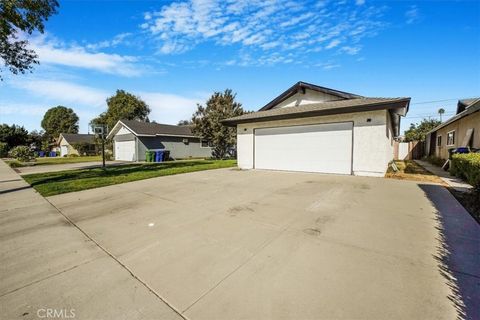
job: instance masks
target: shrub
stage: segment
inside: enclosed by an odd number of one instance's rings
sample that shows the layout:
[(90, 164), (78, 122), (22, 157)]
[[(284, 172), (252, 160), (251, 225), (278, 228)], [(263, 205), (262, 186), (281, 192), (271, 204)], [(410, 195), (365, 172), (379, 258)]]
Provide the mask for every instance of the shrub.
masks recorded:
[(10, 156), (20, 161), (25, 162), (30, 161), (35, 159), (34, 153), (29, 146), (17, 146), (10, 150)]
[(8, 156), (8, 144), (5, 142), (0, 142), (0, 158), (3, 158)]
[(450, 172), (454, 175), (463, 179), (464, 179), (476, 189), (480, 191), (480, 153), (471, 153), (467, 154), (453, 154), (451, 161)]

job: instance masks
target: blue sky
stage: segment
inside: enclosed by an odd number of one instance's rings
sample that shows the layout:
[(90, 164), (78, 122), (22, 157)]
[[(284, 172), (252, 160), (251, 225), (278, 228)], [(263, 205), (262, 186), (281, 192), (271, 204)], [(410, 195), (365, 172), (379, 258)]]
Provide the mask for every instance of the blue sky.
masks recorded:
[(143, 98), (152, 108), (151, 119), (161, 123), (176, 124), (179, 120), (190, 118), (198, 103), (203, 103), (212, 92), (232, 88), (245, 109), (257, 110), (299, 80), (367, 96), (397, 97), (402, 96), (412, 97), (410, 112), (402, 122), (402, 130), (425, 117), (435, 117), (439, 107), (446, 108), (445, 119), (455, 113), (456, 99), (480, 96), (480, 1), (474, 1), (313, 1), (268, 0), (236, 1), (232, 0), (164, 1), (107, 0), (103, 1), (60, 1), (59, 13), (47, 21), (45, 34), (30, 36), (31, 47), (38, 52), (41, 64), (31, 74), (14, 76), (4, 72), (4, 80), (0, 85), (0, 123), (21, 124), (30, 130), (39, 128), (44, 113), (50, 106), (63, 105), (73, 108), (79, 116), (81, 132), (86, 132), (91, 119), (106, 109), (105, 99), (119, 89), (124, 89)]

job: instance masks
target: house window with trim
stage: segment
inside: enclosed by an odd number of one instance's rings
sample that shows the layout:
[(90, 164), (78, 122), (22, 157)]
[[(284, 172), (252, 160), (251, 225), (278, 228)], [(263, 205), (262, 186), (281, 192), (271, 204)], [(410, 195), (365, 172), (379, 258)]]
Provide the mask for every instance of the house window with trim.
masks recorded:
[(212, 146), (212, 145), (211, 141), (207, 140), (201, 139), (201, 147), (204, 148), (211, 148)]
[(442, 141), (442, 136), (440, 135), (438, 136), (437, 137), (437, 146), (440, 147), (441, 147)]
[(447, 133), (447, 140), (446, 142), (447, 146), (451, 146), (455, 145), (455, 131), (451, 131)]

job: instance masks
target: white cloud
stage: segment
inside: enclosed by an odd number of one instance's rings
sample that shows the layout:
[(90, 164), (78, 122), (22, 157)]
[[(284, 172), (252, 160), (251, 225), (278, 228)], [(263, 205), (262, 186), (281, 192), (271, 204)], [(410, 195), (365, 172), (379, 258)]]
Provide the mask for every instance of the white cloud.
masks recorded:
[(339, 50), (346, 53), (347, 54), (351, 55), (355, 55), (359, 53), (361, 49), (360, 47), (356, 46), (357, 47), (348, 46), (344, 46)]
[(200, 97), (195, 98), (185, 97), (173, 94), (154, 92), (139, 92), (138, 94), (151, 108), (150, 120), (154, 120), (160, 123), (171, 124), (176, 124), (181, 120), (189, 120), (196, 109), (196, 103), (203, 103), (206, 99), (206, 97)]
[(36, 38), (31, 39), (31, 48), (38, 54), (40, 63), (42, 64), (59, 65), (86, 69), (98, 71), (103, 73), (114, 74), (124, 76), (138, 76), (143, 73), (142, 68), (136, 64), (137, 58), (130, 56), (124, 56), (116, 54), (109, 54), (101, 52), (89, 52), (85, 47), (77, 46), (68, 46), (56, 40), (48, 40), (44, 35)]
[(94, 88), (63, 81), (49, 80), (26, 80), (22, 81), (16, 81), (11, 84), (15, 87), (26, 90), (30, 93), (47, 100), (51, 100), (55, 105), (62, 104), (71, 104), (75, 105), (77, 104), (95, 107), (100, 107), (105, 105), (105, 101), (109, 94), (108, 92)]
[(130, 33), (120, 33), (114, 37), (110, 40), (101, 41), (101, 42), (87, 44), (85, 48), (93, 50), (95, 51), (100, 49), (109, 48), (115, 47), (121, 44), (125, 44), (127, 38), (132, 36), (134, 34)]
[(419, 20), (420, 16), (418, 7), (415, 5), (411, 5), (407, 11), (405, 13), (406, 22), (407, 24), (411, 24), (416, 22)]
[(336, 39), (332, 40), (325, 48), (327, 49), (331, 49), (338, 46), (341, 42), (340, 40)]
[[(360, 48), (357, 44), (365, 37), (374, 35), (385, 25), (380, 21), (384, 8), (365, 5), (364, 0), (338, 2), (332, 1), (320, 1), (312, 10), (312, 4), (287, 0), (252, 0), (248, 1), (226, 0), (179, 0), (160, 7), (158, 11), (145, 13), (141, 26), (158, 44), (158, 52), (162, 54), (180, 54), (193, 49), (201, 43), (209, 42), (221, 46), (234, 46), (239, 49), (238, 54), (242, 56), (241, 50), (248, 48), (251, 58), (250, 63), (258, 64), (259, 58), (279, 52), (283, 54), (292, 53), (297, 57), (291, 61), (297, 61), (307, 53), (317, 52), (323, 47), (331, 50), (342, 42), (343, 46)], [(241, 63), (246, 63), (241, 57), (230, 58)], [(351, 54), (346, 50), (337, 52)]]
[(28, 117), (37, 117), (44, 114), (47, 110), (47, 107), (34, 104), (25, 103), (11, 102), (0, 102), (0, 115), (8, 116), (9, 115), (20, 115), (23, 117), (27, 116)]

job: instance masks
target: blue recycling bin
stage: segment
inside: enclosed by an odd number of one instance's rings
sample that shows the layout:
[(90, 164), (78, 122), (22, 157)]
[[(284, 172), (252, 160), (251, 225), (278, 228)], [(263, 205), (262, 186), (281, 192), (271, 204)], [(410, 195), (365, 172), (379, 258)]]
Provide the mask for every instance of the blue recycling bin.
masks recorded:
[(39, 151), (38, 154), (39, 157), (45, 157), (45, 152), (43, 151)]
[(156, 151), (155, 156), (155, 162), (163, 162), (163, 158), (164, 150), (158, 150), (160, 151)]
[(56, 152), (55, 151), (51, 151), (49, 155), (49, 157), (56, 157)]

